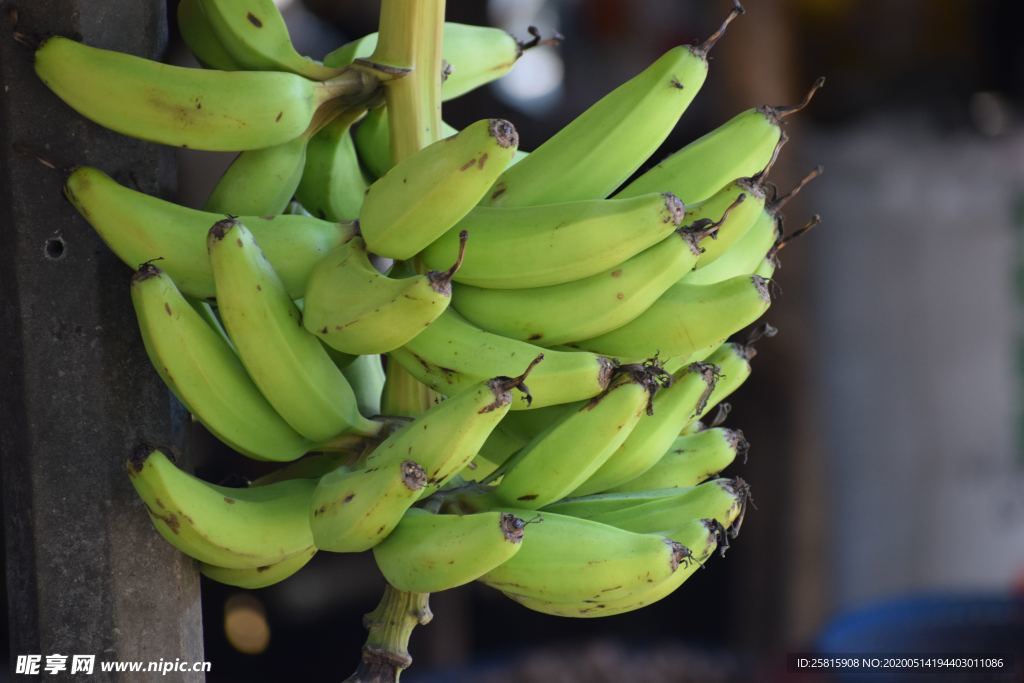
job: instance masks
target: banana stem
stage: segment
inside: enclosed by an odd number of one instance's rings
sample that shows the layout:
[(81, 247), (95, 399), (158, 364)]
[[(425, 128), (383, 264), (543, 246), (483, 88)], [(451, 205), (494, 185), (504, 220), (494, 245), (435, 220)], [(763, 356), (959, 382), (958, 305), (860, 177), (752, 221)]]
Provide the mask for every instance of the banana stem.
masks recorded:
[[(384, 68), (410, 69), (403, 77), (383, 81), (391, 135), (391, 154), (396, 163), (441, 137), (442, 40), (446, 0), (382, 0), (377, 49), (368, 61)], [(407, 647), (413, 628), (430, 622), (429, 594), (400, 591), (387, 584), (379, 605), (363, 619), (368, 635), (357, 670), (345, 683), (397, 683), (402, 671), (412, 663)], [(392, 415), (416, 415), (428, 409), (433, 403), (434, 393), (392, 361), (388, 363), (385, 391), (382, 397), (382, 411)]]
[(402, 671), (410, 666), (412, 661), (407, 648), (412, 631), (418, 625), (424, 625), (430, 622), (432, 615), (429, 606), (429, 594), (404, 592), (387, 585), (379, 605), (364, 617), (364, 624), (368, 631), (368, 637), (363, 648), (361, 661), (355, 672), (343, 683), (397, 683)]
[(446, 0), (382, 0), (381, 8), (378, 45), (369, 62), (412, 70), (407, 76), (385, 83), (393, 161), (397, 162), (441, 137), (442, 33)]

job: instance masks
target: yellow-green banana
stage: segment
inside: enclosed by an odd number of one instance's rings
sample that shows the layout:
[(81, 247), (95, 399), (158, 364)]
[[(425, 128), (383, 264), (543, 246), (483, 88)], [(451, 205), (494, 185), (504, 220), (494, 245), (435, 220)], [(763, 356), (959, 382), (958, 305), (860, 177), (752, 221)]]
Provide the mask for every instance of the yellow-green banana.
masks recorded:
[(629, 362), (659, 354), (671, 358), (687, 356), (704, 347), (726, 338), (759, 318), (771, 304), (767, 280), (757, 275), (743, 275), (710, 285), (689, 285), (685, 281), (674, 284), (652, 305), (636, 318), (616, 329), (596, 337), (571, 343), (572, 347), (609, 355), (625, 362)]
[(700, 251), (694, 269), (711, 264), (729, 250), (731, 246), (745, 234), (755, 222), (765, 207), (765, 193), (758, 181), (748, 178), (741, 178), (730, 183), (706, 200), (688, 208), (685, 221), (690, 225), (713, 224), (718, 221), (717, 229), (699, 242)]
[(427, 267), (439, 269), (449, 262), (462, 230), (468, 230), (472, 236), (462, 266), (453, 279), (457, 282), (483, 288), (514, 289), (538, 287), (565, 283), (598, 274), (615, 266), (666, 238), (684, 222), (684, 206), (672, 194), (649, 195), (628, 200), (591, 200), (522, 208), (476, 207), (462, 220), (423, 251), (422, 258)]
[(676, 438), (668, 450), (655, 465), (639, 476), (609, 490), (613, 492), (631, 492), (658, 489), (691, 487), (716, 476), (733, 462), (738, 454), (746, 455), (748, 445), (741, 431), (716, 427)]
[[(588, 519), (594, 517), (618, 511), (679, 494), (679, 490), (646, 490), (637, 492), (619, 493), (602, 493), (579, 497), (567, 498), (548, 506), (546, 510), (555, 513)], [(475, 499), (466, 497), (464, 499), (468, 504), (468, 509), (482, 509), (494, 507), (493, 499), (480, 498), (482, 505), (477, 505)]]
[(735, 523), (739, 525), (750, 498), (749, 486), (740, 478), (730, 479), (717, 479), (686, 489), (671, 489), (675, 493), (657, 499), (616, 510), (589, 515), (588, 519), (638, 533), (655, 533), (675, 528), (680, 520), (700, 517), (714, 519), (728, 529)]
[[(456, 283), (454, 287), (453, 307), (470, 322), (494, 333), (544, 346), (552, 346), (612, 333), (641, 315), (693, 267), (700, 252), (697, 243), (702, 233), (692, 233), (684, 228), (627, 260), (598, 274), (567, 283), (526, 289), (485, 289)], [(651, 357), (658, 353), (656, 349), (646, 356)]]
[(254, 568), (238, 569), (227, 568), (204, 563), (200, 564), (198, 571), (208, 578), (223, 584), (248, 589), (260, 589), (280, 582), (295, 574), (307, 564), (316, 553), (316, 548), (311, 546), (305, 550), (275, 563)]
[(434, 406), (391, 435), (365, 459), (366, 467), (382, 467), (408, 460), (413, 461), (422, 469), (427, 486), (440, 487), (461, 471), (475, 456), (492, 431), (508, 411), (512, 401), (512, 389), (523, 389), (526, 378), (538, 362), (543, 366), (543, 360), (539, 357), (522, 370), (518, 377), (497, 377), (457, 394)]
[(128, 471), (131, 482), (148, 509), (155, 528), (169, 542), (187, 555), (203, 562), (231, 569), (251, 569), (276, 563), (302, 552), (311, 546), (313, 541), (308, 522), (308, 508), (316, 481), (299, 479), (252, 488), (229, 488), (210, 484), (181, 470), (160, 450), (141, 448), (128, 461)]
[(306, 291), (302, 322), (305, 328), (333, 348), (350, 354), (371, 354), (388, 352), (409, 342), (447, 309), (451, 299), (451, 275), (458, 270), (466, 240), (464, 231), (462, 243), (450, 258), (451, 267), (443, 272), (436, 271), (395, 279), (381, 274), (370, 260), (365, 241), (357, 237), (329, 252), (316, 266), (310, 275)]
[(651, 404), (660, 380), (668, 377), (659, 377), (660, 368), (636, 367), (622, 370), (606, 392), (568, 414), (533, 439), (503, 466), (504, 473), (493, 494), (510, 505), (531, 509), (543, 507), (562, 498), (588, 479), (629, 436)]
[(733, 343), (726, 343), (707, 358), (707, 362), (711, 363), (718, 367), (719, 373), (715, 386), (702, 409), (698, 413), (691, 424), (697, 422), (739, 388), (751, 374), (751, 359), (757, 354), (752, 346)]
[[(681, 46), (672, 48), (642, 72), (604, 97), (536, 149), (525, 159), (510, 168), (498, 179), (485, 201), (494, 206), (521, 206), (606, 197), (624, 181), (661, 145), (702, 86), (708, 71), (707, 53), (722, 34), (727, 24), (743, 11), (737, 5), (716, 33), (701, 46)], [(667, 187), (652, 191), (668, 191)]]
[(216, 437), (241, 453), (261, 460), (294, 461), (313, 447), (312, 443), (297, 433), (276, 413), (250, 378), (231, 346), (184, 298), (167, 275), (151, 264), (146, 264), (132, 277), (131, 296), (146, 351), (154, 367), (171, 390), (194, 416)]
[(398, 524), (408, 509), (418, 499), (426, 485), (426, 475), (422, 467), (410, 460), (354, 470), (339, 469), (324, 475), (317, 483), (308, 512), (309, 523), (316, 546), (321, 549), (336, 552), (359, 552), (370, 549), (385, 538)]
[(682, 282), (692, 285), (712, 285), (737, 276), (753, 274), (781, 235), (777, 218), (763, 211), (757, 218), (752, 226), (715, 260), (692, 271), (683, 278)]
[(514, 556), (520, 550), (524, 534), (524, 521), (512, 514), (495, 511), (464, 515), (434, 514), (414, 508), (408, 511), (393, 532), (381, 543), (373, 548), (374, 557), (381, 572), (390, 585), (404, 591), (431, 593), (457, 587), (477, 579)]
[(236, 219), (228, 218), (215, 224), (210, 231), (208, 246), (215, 282), (219, 311), (243, 363), (256, 384), (281, 416), (299, 433), (313, 441), (325, 442), (347, 431), (368, 436), (379, 432), (380, 424), (368, 420), (359, 413), (352, 388), (316, 338), (301, 326), (301, 315), (247, 228)]
[(744, 111), (718, 128), (689, 144), (665, 159), (621, 190), (616, 196), (629, 197), (656, 191), (672, 191), (688, 204), (705, 200), (734, 179), (756, 175), (769, 165), (785, 137), (780, 125), (783, 118), (802, 109), (824, 83), (824, 79), (819, 79), (800, 105), (779, 107), (761, 106)]
[(472, 124), (456, 135), (431, 144), (401, 161), (369, 187), (359, 217), (361, 232), (371, 252), (392, 258), (405, 259), (413, 256), (454, 225), (473, 208), (493, 181), (507, 165), (518, 145), (518, 135), (511, 123), (500, 119), (485, 119)]
[(364, 72), (347, 72), (326, 83), (314, 82), (292, 73), (206, 70), (174, 66), (118, 52), (91, 47), (56, 35), (43, 42), (35, 54), (35, 72), (48, 87), (77, 112), (103, 126), (126, 135), (168, 145), (215, 151), (240, 151), (280, 144), (299, 136), (307, 129), (318, 107), (331, 99), (352, 93), (362, 97), (375, 86)]
[(678, 543), (660, 534), (637, 533), (584, 519), (545, 512), (522, 511), (507, 509), (524, 520), (527, 526), (521, 548), (513, 557), (481, 577), (481, 581), (491, 587), (531, 598), (559, 602), (570, 602), (597, 599), (612, 599), (628, 596), (634, 587), (647, 581), (658, 582), (671, 576), (686, 558), (688, 551)]
[(638, 609), (663, 599), (680, 587), (713, 553), (723, 535), (720, 525), (713, 520), (697, 519), (681, 524), (678, 530), (669, 534), (670, 538), (681, 545), (684, 550), (680, 566), (666, 579), (654, 582), (645, 579), (634, 583), (627, 595), (616, 598), (598, 597), (585, 600), (568, 602), (541, 600), (517, 594), (511, 589), (505, 592), (506, 596), (532, 610), (556, 616), (582, 618), (593, 618), (620, 614)]
[(304, 168), (301, 173), (301, 179), (295, 191), (296, 198), (310, 213), (320, 218), (333, 221), (352, 220), (358, 216), (368, 184), (356, 153), (351, 134), (352, 116), (343, 114), (315, 134), (307, 145)]
[(521, 397), (513, 401), (512, 410), (536, 408), (592, 398), (608, 387), (614, 365), (610, 360), (595, 354), (565, 351), (549, 351), (534, 345), (487, 332), (471, 324), (449, 308), (433, 323), (404, 346), (388, 355), (422, 383), (443, 394), (452, 394), (487, 378), (502, 375), (513, 375), (521, 370), (522, 365), (542, 352), (546, 359), (531, 375), (529, 384), (532, 403)]
[(315, 80), (325, 80), (338, 74), (338, 69), (328, 67), (298, 53), (292, 44), (284, 19), (273, 0), (198, 0), (204, 11), (208, 23), (226, 50), (243, 69), (267, 71), (287, 71)]
[(652, 413), (641, 418), (628, 437), (589, 478), (571, 492), (571, 496), (582, 496), (608, 490), (641, 474), (657, 463), (683, 427), (699, 414), (714, 387), (718, 369), (709, 363), (695, 363), (676, 373), (670, 386), (659, 391), (652, 401)]
[[(197, 298), (211, 298), (215, 296), (214, 282), (207, 253), (207, 234), (211, 226), (225, 216), (188, 208), (127, 188), (96, 168), (81, 166), (72, 172), (65, 183), (64, 192), (68, 199), (122, 261), (134, 269), (142, 263), (156, 259), (184, 293)], [(308, 275), (317, 261), (333, 247), (351, 238), (356, 232), (354, 223), (333, 223), (302, 215), (246, 216), (240, 218), (256, 237), (265, 255), (280, 277), (291, 298), (303, 296)]]
[(205, 211), (222, 214), (268, 216), (283, 213), (294, 195), (303, 171), (309, 134), (305, 133), (296, 138), (278, 145), (240, 153), (217, 182), (203, 207)]
[(207, 68), (228, 71), (243, 69), (220, 41), (209, 22), (199, 0), (180, 0), (177, 9), (177, 19), (179, 32), (185, 43), (200, 64)]

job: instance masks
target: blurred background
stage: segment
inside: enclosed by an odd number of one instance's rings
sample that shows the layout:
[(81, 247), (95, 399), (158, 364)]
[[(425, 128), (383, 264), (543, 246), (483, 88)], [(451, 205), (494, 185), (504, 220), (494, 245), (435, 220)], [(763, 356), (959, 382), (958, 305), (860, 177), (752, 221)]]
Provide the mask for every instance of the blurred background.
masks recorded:
[[(786, 667), (787, 652), (851, 652), (1015, 652), (1024, 668), (1024, 615), (1012, 596), (1024, 594), (1024, 337), (1021, 333), (1024, 275), (1020, 235), (1024, 224), (1024, 44), (1019, 35), (1024, 5), (1016, 0), (747, 0), (747, 11), (714, 50), (709, 81), (655, 160), (753, 105), (797, 103), (819, 74), (829, 80), (808, 109), (786, 121), (791, 140), (769, 178), (785, 191), (820, 162), (826, 173), (786, 208), (790, 230), (821, 212), (823, 225), (785, 249), (769, 320), (780, 334), (759, 344), (753, 377), (734, 399), (727, 426), (742, 428), (753, 445), (748, 462), (729, 469), (752, 484), (756, 504), (726, 559), (715, 559), (672, 597), (642, 611), (600, 620), (563, 620), (530, 612), (478, 584), (432, 596), (433, 623), (414, 632), (409, 683), (480, 681), (705, 681), (798, 680)], [(489, 115), (509, 118), (520, 131), (522, 149), (532, 149), (594, 101), (675, 44), (700, 41), (715, 29), (730, 7), (726, 0), (448, 0), (450, 21), (497, 25), (526, 40), (528, 25), (566, 36), (562, 46), (530, 50), (506, 79), (446, 105), (444, 119), (457, 128)], [(337, 680), (355, 667), (364, 635), (360, 616), (375, 606), (383, 586), (371, 557), (323, 554), (286, 583), (250, 594), (203, 580), (206, 657), (214, 663), (210, 681)], [(376, 29), (377, 3), (331, 0), (281, 0), (298, 50), (315, 57)], [(198, 207), (231, 157), (187, 151), (180, 153), (180, 201)], [(247, 470), (244, 462), (217, 455), (199, 463), (198, 474), (215, 481)], [(189, 63), (183, 45), (173, 45), (171, 60)], [(196, 452), (213, 452), (202, 434), (194, 434)]]

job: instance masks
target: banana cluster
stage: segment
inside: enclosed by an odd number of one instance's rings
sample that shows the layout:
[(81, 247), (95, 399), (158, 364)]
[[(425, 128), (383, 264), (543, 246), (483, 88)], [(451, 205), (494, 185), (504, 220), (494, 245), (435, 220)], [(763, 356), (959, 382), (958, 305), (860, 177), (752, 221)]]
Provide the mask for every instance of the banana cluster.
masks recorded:
[[(240, 152), (199, 211), (132, 190), (97, 168), (77, 167), (64, 184), (67, 198), (121, 259), (135, 269), (130, 292), (147, 354), (170, 390), (212, 434), (244, 456), (283, 464), (272, 474), (241, 489), (212, 485), (179, 469), (168, 452), (147, 446), (129, 458), (128, 473), (158, 532), (220, 582), (250, 588), (268, 586), (297, 572), (318, 552), (373, 552), (383, 576), (399, 590), (431, 593), (479, 580), (532, 610), (569, 617), (596, 617), (634, 610), (669, 595), (738, 531), (751, 496), (743, 480), (717, 476), (748, 448), (742, 433), (703, 419), (748, 378), (753, 348), (727, 340), (765, 313), (781, 238), (780, 199), (764, 175), (785, 141), (781, 120), (800, 107), (752, 107), (629, 181), (666, 138), (707, 78), (708, 52), (742, 8), (736, 5), (720, 29), (702, 45), (674, 47), (528, 154), (520, 151), (514, 125), (501, 119), (483, 119), (395, 163), (380, 85), (389, 75), (373, 63), (376, 34), (341, 47), (320, 63), (296, 53), (272, 0), (180, 0), (180, 30), (204, 69), (174, 67), (52, 36), (37, 49), (35, 70), (54, 93), (86, 117), (125, 134), (168, 145)], [(505, 74), (529, 45), (493, 28), (449, 24), (444, 27), (443, 98), (453, 98)], [(380, 414), (386, 364), (438, 393), (438, 403), (412, 418)]]

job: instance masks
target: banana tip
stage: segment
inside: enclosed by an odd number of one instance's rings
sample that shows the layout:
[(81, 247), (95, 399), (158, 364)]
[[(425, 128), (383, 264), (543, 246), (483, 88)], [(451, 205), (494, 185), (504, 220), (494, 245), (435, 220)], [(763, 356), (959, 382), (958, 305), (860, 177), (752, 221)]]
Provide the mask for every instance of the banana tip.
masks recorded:
[(526, 522), (522, 519), (510, 513), (502, 513), (499, 523), (502, 532), (506, 540), (514, 544), (520, 543), (523, 539)]
[(518, 132), (512, 123), (504, 119), (490, 119), (488, 129), (490, 134), (502, 148), (518, 148), (519, 140)]
[(216, 242), (224, 239), (229, 231), (234, 227), (240, 223), (236, 216), (228, 215), (223, 219), (213, 224), (208, 233), (208, 240), (211, 242)]

